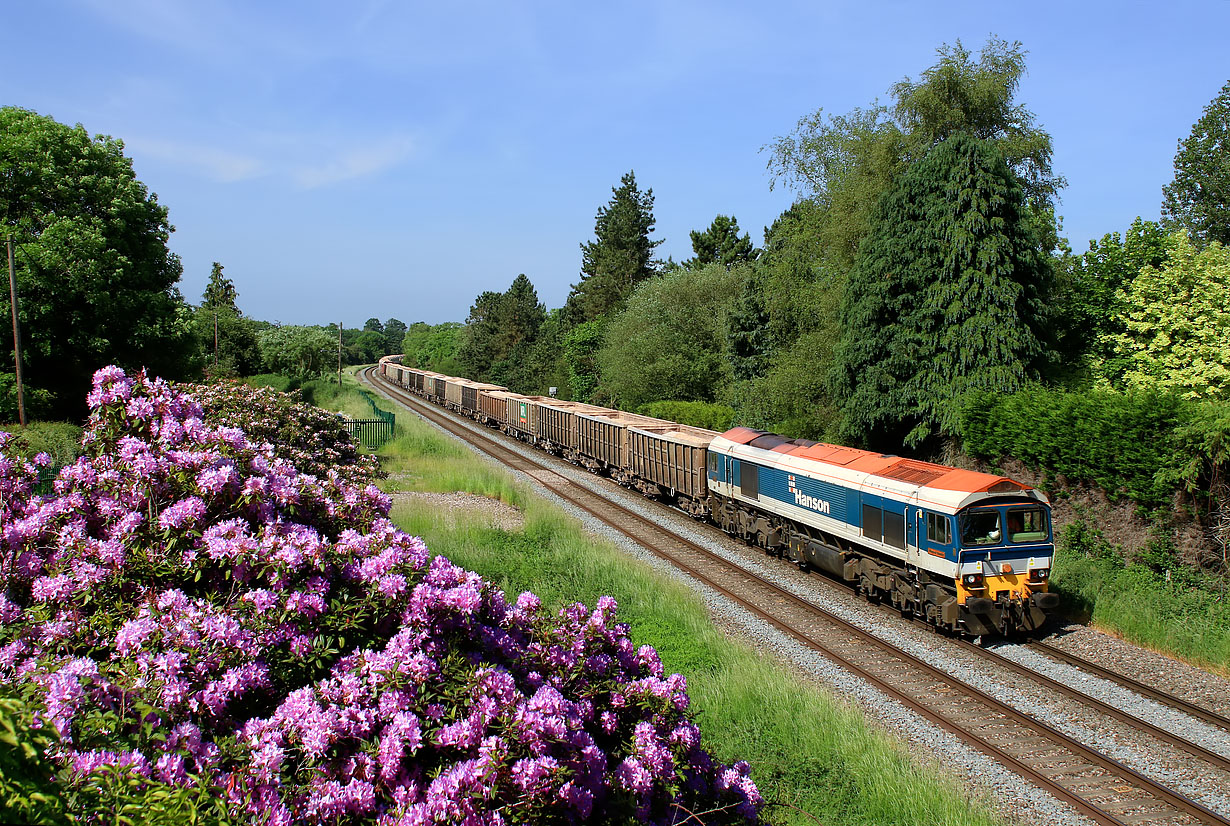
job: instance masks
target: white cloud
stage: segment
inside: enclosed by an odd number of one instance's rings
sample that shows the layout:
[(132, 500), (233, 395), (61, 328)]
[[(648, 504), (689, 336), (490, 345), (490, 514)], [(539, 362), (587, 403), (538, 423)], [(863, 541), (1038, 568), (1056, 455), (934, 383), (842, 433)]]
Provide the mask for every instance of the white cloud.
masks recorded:
[(130, 152), (147, 156), (168, 163), (191, 167), (205, 174), (209, 179), (222, 183), (232, 183), (257, 177), (269, 171), (265, 163), (251, 156), (232, 152), (214, 147), (173, 141), (137, 137), (126, 139), (125, 144)]
[(394, 167), (409, 156), (413, 149), (413, 142), (407, 138), (391, 138), (383, 141), (336, 151), (325, 149), (320, 153), (326, 155), (332, 151), (333, 159), (320, 163), (312, 163), (300, 165), (291, 171), (291, 177), (301, 188), (310, 189), (368, 176)]

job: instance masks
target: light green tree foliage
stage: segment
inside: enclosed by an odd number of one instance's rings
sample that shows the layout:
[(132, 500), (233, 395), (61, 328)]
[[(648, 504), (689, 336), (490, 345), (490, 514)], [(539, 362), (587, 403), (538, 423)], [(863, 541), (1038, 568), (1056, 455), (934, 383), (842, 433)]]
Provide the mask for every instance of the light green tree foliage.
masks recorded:
[(314, 327), (294, 326), (287, 325), (268, 329), (259, 334), (259, 344), (266, 371), (281, 374), (300, 381), (312, 379), (337, 369), (337, 341), (322, 329)]
[(1115, 338), (1124, 331), (1125, 307), (1121, 304), (1124, 293), (1144, 267), (1160, 267), (1165, 261), (1172, 243), (1170, 237), (1158, 223), (1137, 217), (1122, 236), (1117, 232), (1107, 234), (1099, 241), (1091, 241), (1087, 251), (1078, 257), (1067, 253), (1056, 261), (1056, 277), (1052, 300), (1057, 349), (1068, 384), (1081, 388), (1095, 381), (1122, 387), (1122, 376), (1128, 365), (1115, 352)]
[(878, 199), (906, 167), (906, 137), (883, 106), (876, 104), (867, 109), (856, 109), (846, 115), (826, 116), (821, 108), (800, 119), (794, 132), (765, 147), (771, 154), (768, 166), (771, 173), (771, 188), (781, 181), (818, 207), (816, 227), (822, 261), (827, 268), (844, 273), (852, 266), (860, 241), (868, 231), (872, 211)]
[(620, 186), (612, 189), (613, 195), (610, 201), (598, 210), (595, 220), (595, 240), (581, 244), (582, 256), (581, 279), (573, 288), (565, 303), (565, 321), (570, 325), (593, 320), (618, 310), (638, 284), (660, 271), (660, 263), (653, 258), (654, 249), (663, 241), (650, 239), (656, 223), (653, 213), (654, 197), (651, 189), (641, 193), (632, 171), (622, 176)]
[(843, 334), (835, 355), (834, 394), (843, 403), (846, 433), (853, 440), (887, 450), (903, 443), (915, 447), (934, 435), (958, 435), (962, 400), (969, 391), (1013, 392), (1037, 375), (1046, 350), (1050, 266), (1038, 248), (1019, 183), (992, 143), (958, 133), (935, 147), (929, 155), (910, 169), (878, 207), (873, 225), (848, 284), (841, 311)]
[(894, 113), (900, 127), (907, 136), (906, 149), (912, 161), (923, 157), (937, 144), (960, 132), (991, 142), (1018, 178), (1029, 206), (1049, 212), (1058, 193), (1067, 182), (1052, 171), (1053, 146), (1050, 135), (1035, 125), (1035, 115), (1014, 98), (1026, 69), (1022, 44), (991, 37), (981, 51), (978, 60), (959, 42), (939, 47), (940, 62), (924, 71), (917, 83), (906, 78), (893, 86), (892, 94), (896, 102)]
[(403, 339), (402, 350), (406, 365), (450, 375), (460, 375), (462, 371), (458, 358), (458, 351), (461, 343), (463, 329), (461, 324), (456, 322), (447, 322), (436, 325), (429, 325), (423, 322), (417, 322), (410, 325)]
[(1205, 109), (1203, 115), (1194, 125), (1189, 137), (1180, 142), (1174, 161), (1175, 177), (1172, 183), (1163, 188), (1163, 219), (1167, 228), (1186, 228), (1198, 243), (1217, 241), (1230, 246), (1230, 80)]
[(690, 232), (694, 257), (683, 262), (682, 266), (695, 269), (715, 263), (729, 267), (739, 263), (748, 263), (755, 260), (759, 253), (746, 232), (740, 237), (737, 219), (733, 216), (718, 215), (707, 230)]
[(747, 265), (726, 266), (716, 263), (697, 269), (680, 269), (641, 285), (630, 298), (624, 311), (610, 321), (597, 361), (603, 389), (616, 405), (626, 410), (657, 401), (713, 401), (717, 392), (731, 382), (732, 376), (727, 350), (727, 318), (742, 294), (743, 287), (750, 274)]
[(993, 142), (1021, 181), (1039, 231), (1039, 243), (1049, 250), (1058, 239), (1053, 226), (1052, 203), (1055, 195), (1065, 182), (1051, 171), (1052, 145), (1050, 135), (1035, 125), (1033, 113), (1014, 100), (1025, 66), (1023, 46), (991, 37), (976, 59), (960, 42), (938, 48), (939, 62), (925, 71), (917, 82), (907, 78), (892, 87), (893, 108), (878, 104), (840, 116), (825, 116), (821, 109), (799, 120), (794, 132), (765, 147), (770, 153), (769, 167), (774, 183), (781, 182), (819, 203), (824, 217), (818, 228), (826, 266), (844, 273), (850, 270), (877, 203), (909, 165), (926, 155), (935, 144), (961, 131)]
[(1199, 251), (1183, 229), (1172, 236), (1172, 248), (1166, 261), (1161, 267), (1145, 266), (1120, 295), (1126, 330), (1112, 339), (1116, 353), (1128, 362), (1124, 380), (1130, 387), (1159, 386), (1190, 398), (1230, 399), (1230, 250), (1216, 241)]
[[(173, 379), (190, 372), (195, 349), (191, 315), (176, 286), (181, 274), (181, 261), (166, 246), (172, 229), (166, 210), (134, 175), (131, 160), (123, 154), (123, 142), (104, 136), (91, 137), (82, 126), (69, 127), (26, 109), (0, 107), (0, 231), (18, 242), (15, 258), (27, 384), (47, 391), (51, 407), (42, 413), (58, 418), (80, 416), (93, 371), (109, 363), (150, 370)], [(0, 370), (13, 370), (12, 343), (0, 336)], [(10, 313), (8, 294), (3, 290), (3, 314)]]

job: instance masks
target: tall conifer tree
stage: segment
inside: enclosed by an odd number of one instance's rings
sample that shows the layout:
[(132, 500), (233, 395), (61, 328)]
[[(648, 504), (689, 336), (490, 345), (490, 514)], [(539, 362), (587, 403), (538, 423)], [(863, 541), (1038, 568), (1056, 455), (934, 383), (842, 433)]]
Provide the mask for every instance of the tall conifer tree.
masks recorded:
[(598, 210), (595, 220), (595, 240), (581, 244), (582, 255), (581, 280), (572, 289), (565, 306), (565, 314), (568, 324), (579, 324), (602, 316), (622, 305), (636, 285), (659, 272), (659, 263), (652, 257), (661, 240), (649, 240), (655, 226), (653, 189), (640, 192), (633, 171), (621, 177), (621, 186), (612, 189), (613, 196), (608, 204)]
[(843, 338), (838, 347), (834, 377), (835, 397), (843, 399), (847, 432), (852, 438), (879, 447), (920, 444), (932, 436), (957, 433), (963, 395), (974, 390), (1012, 392), (1036, 375), (1045, 352), (1046, 302), (1051, 274), (1027, 215), (1021, 185), (992, 144), (959, 132), (941, 143), (909, 170), (880, 202), (850, 278), (842, 310)]

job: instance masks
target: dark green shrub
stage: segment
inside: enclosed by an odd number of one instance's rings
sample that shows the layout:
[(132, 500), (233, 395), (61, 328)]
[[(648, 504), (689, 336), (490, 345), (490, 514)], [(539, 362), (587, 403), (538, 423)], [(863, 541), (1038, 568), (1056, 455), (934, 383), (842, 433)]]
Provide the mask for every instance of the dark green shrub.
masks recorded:
[(641, 405), (636, 411), (640, 414), (679, 423), (721, 432), (727, 430), (732, 426), (735, 416), (735, 410), (728, 405), (697, 401), (662, 401)]

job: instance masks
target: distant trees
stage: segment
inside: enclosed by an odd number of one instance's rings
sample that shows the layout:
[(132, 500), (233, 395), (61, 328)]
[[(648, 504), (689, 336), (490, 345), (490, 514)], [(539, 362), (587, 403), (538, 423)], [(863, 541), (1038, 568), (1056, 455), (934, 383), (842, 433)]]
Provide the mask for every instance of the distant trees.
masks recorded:
[(200, 343), (203, 371), (206, 377), (213, 379), (252, 375), (260, 371), (263, 365), (257, 335), (257, 325), (243, 317), (237, 305), (238, 292), (232, 280), (223, 274), (223, 265), (216, 261), (212, 264), (210, 278), (202, 297), (202, 304), (193, 314), (193, 328)]
[(692, 231), (690, 234), (694, 257), (683, 262), (683, 267), (700, 268), (714, 263), (729, 267), (739, 263), (748, 263), (755, 260), (758, 253), (748, 234), (739, 235), (739, 228), (736, 218), (718, 214), (707, 230), (701, 231)]
[(238, 292), (232, 280), (223, 275), (223, 265), (216, 261), (212, 263), (210, 278), (202, 297), (202, 308), (209, 310), (222, 310), (241, 315), (237, 305)]
[(960, 400), (973, 389), (1010, 393), (1038, 374), (1045, 352), (1049, 263), (1042, 257), (1027, 217), (1023, 189), (993, 144), (958, 132), (939, 144), (906, 173), (878, 207), (851, 276), (842, 306), (842, 335), (834, 366), (835, 394), (842, 399), (846, 431), (860, 441), (887, 447), (904, 442), (915, 447), (933, 435), (959, 433)]
[(1163, 188), (1163, 222), (1169, 229), (1186, 228), (1198, 244), (1217, 241), (1230, 246), (1230, 80), (1205, 109), (1203, 115), (1193, 126), (1191, 134), (1180, 142), (1174, 161), (1175, 175), (1173, 182)]
[(512, 368), (512, 361), (525, 358), (546, 317), (545, 306), (538, 301), (537, 293), (528, 277), (519, 273), (505, 293), (489, 291), (482, 293), (476, 300), (467, 319), (465, 336), (457, 355), (467, 376), (477, 379), (504, 382)]
[(711, 401), (733, 380), (727, 350), (728, 316), (743, 292), (743, 286), (749, 275), (747, 267), (713, 263), (698, 269), (679, 269), (643, 284), (629, 299), (625, 310), (612, 319), (606, 329), (604, 343), (596, 358), (603, 385), (610, 398), (626, 410), (651, 402), (672, 400), (689, 401)]
[(336, 369), (337, 361), (337, 342), (319, 327), (311, 327), (286, 325), (265, 330), (259, 335), (259, 345), (264, 365), (268, 372), (278, 373), (299, 381), (315, 378)]
[(598, 210), (595, 219), (595, 240), (581, 244), (582, 257), (581, 280), (574, 285), (565, 305), (565, 321), (570, 325), (590, 321), (620, 308), (635, 287), (658, 272), (659, 265), (652, 255), (662, 240), (649, 240), (655, 225), (652, 188), (642, 193), (636, 183), (634, 172), (630, 171), (621, 177), (620, 186), (612, 189), (613, 195), (609, 202)]
[[(83, 126), (70, 127), (25, 109), (0, 107), (0, 221), (17, 243), (15, 262), (24, 354), (24, 378), (31, 391), (28, 398), (45, 400), (45, 408), (31, 412), (58, 418), (80, 416), (93, 371), (111, 362), (136, 369), (144, 366), (161, 375), (176, 377), (191, 372), (194, 349), (190, 314), (176, 286), (181, 276), (181, 262), (166, 246), (172, 229), (166, 210), (136, 177), (121, 141), (105, 136), (90, 136)], [(12, 339), (0, 336), (0, 370), (13, 374)], [(9, 314), (7, 290), (2, 290), (4, 313)], [(0, 388), (11, 391), (14, 382), (0, 380)], [(0, 406), (15, 407), (10, 396)]]

